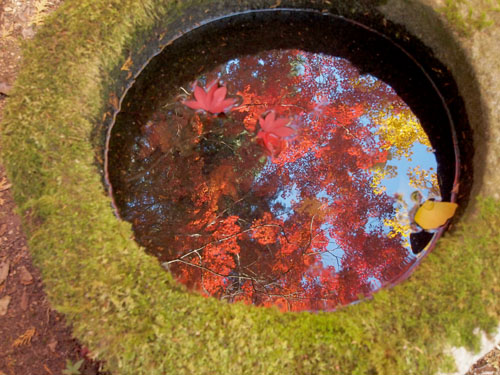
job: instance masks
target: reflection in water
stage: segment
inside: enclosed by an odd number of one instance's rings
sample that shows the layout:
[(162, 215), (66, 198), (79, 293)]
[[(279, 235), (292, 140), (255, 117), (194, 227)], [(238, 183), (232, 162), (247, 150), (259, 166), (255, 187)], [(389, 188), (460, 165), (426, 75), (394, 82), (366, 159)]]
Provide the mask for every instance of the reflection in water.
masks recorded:
[[(266, 306), (277, 305), (283, 310), (326, 310), (352, 302), (394, 280), (408, 269), (416, 259), (412, 252), (409, 235), (419, 230), (412, 222), (412, 193), (418, 190), (424, 199), (440, 198), (436, 172), (436, 162), (428, 139), (417, 118), (389, 86), (369, 75), (362, 75), (345, 59), (297, 50), (273, 50), (229, 61), (199, 78), (194, 94), (182, 87), (145, 119), (133, 113), (121, 113), (117, 121), (131, 125), (120, 127), (113, 137), (122, 140), (120, 153), (111, 155), (110, 165), (120, 165), (120, 173), (112, 182), (122, 218), (132, 222), (138, 241), (161, 260), (179, 281), (205, 294), (231, 301), (242, 301)], [(420, 251), (433, 235), (426, 233), (418, 246)]]

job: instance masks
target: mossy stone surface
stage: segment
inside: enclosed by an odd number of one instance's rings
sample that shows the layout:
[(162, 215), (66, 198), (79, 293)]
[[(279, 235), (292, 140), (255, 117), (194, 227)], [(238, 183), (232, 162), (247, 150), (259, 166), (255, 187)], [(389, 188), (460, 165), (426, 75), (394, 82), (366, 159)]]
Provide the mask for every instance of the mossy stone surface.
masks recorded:
[(498, 46), (500, 42), (500, 5), (494, 2), (479, 0), (463, 0), (453, 1), (431, 0), (407, 1), (391, 0), (380, 8), (387, 18), (394, 22), (403, 24), (413, 34), (425, 43), (433, 52), (452, 72), (465, 103), (474, 138), (475, 157), (474, 162), (474, 178), (473, 195), (490, 196), (500, 200), (500, 170), (496, 167), (500, 161), (500, 61), (498, 57)]
[[(499, 249), (500, 239), (500, 202), (496, 199), (500, 189), (493, 166), (497, 157), (491, 152), (500, 148), (499, 118), (494, 109), (499, 92), (493, 93), (488, 81), (499, 77), (498, 73), (480, 73), (499, 68), (492, 65), (480, 65), (483, 58), (493, 64), (483, 38), (494, 38), (499, 29), (494, 25), (466, 39), (453, 32), (453, 25), (441, 23), (440, 14), (418, 1), (389, 1), (382, 11), (420, 36), (455, 73), (474, 127), (476, 148), (487, 147), (478, 151), (477, 160), (485, 160), (484, 170), (475, 181), (474, 191), (482, 196), (406, 283), (376, 294), (374, 299), (330, 313), (281, 314), (277, 311), (238, 304), (230, 305), (188, 292), (163, 271), (155, 259), (148, 256), (133, 241), (130, 225), (116, 219), (103, 186), (96, 154), (103, 118), (119, 105), (117, 92), (128, 73), (121, 69), (129, 57), (133, 57), (151, 37), (167, 40), (175, 35), (183, 17), (201, 20), (208, 15), (224, 14), (224, 8), (240, 9), (276, 6), (302, 7), (306, 5), (358, 18), (367, 11), (383, 17), (376, 8), (381, 3), (370, 1), (235, 1), (209, 0), (189, 1), (161, 0), (67, 0), (25, 48), (25, 63), (8, 103), (2, 128), (3, 159), (20, 209), (36, 263), (41, 269), (49, 298), (54, 307), (65, 314), (74, 327), (75, 334), (115, 374), (433, 374), (452, 366), (444, 351), (450, 344), (477, 348), (479, 338), (472, 333), (476, 327), (490, 332), (497, 326), (500, 315)], [(441, 37), (432, 42), (433, 31), (419, 35), (418, 25), (397, 13), (421, 8), (429, 24), (438, 26)], [(164, 35), (155, 35), (159, 29), (166, 30)], [(468, 56), (460, 67), (460, 56)]]

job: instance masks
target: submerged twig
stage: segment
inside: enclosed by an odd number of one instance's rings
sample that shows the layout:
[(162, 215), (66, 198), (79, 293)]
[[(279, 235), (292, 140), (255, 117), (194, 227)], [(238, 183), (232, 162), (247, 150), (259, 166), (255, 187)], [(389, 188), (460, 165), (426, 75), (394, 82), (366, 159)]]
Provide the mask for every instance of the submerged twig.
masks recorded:
[[(157, 166), (168, 154), (166, 153), (161, 155), (149, 166), (149, 167), (142, 171), (136, 174), (125, 179), (125, 182), (129, 183), (139, 179), (143, 177)], [(170, 170), (170, 168), (168, 168), (167, 173), (168, 174)]]

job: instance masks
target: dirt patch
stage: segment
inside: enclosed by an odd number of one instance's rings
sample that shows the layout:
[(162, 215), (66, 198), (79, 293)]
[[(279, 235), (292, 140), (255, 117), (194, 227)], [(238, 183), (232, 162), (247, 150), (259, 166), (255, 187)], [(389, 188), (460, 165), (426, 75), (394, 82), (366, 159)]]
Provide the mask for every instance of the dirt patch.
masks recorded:
[[(90, 360), (88, 350), (77, 342), (72, 336), (71, 328), (66, 324), (62, 315), (51, 309), (44, 292), (40, 272), (33, 266), (24, 235), (21, 228), (20, 218), (14, 213), (15, 207), (10, 190), (11, 185), (5, 177), (4, 170), (0, 165), (0, 348), (0, 375), (12, 375), (35, 374), (57, 375), (66, 373), (73, 368), (73, 374), (92, 375), (99, 373), (100, 364)], [(2, 118), (2, 111), (15, 79), (21, 60), (20, 41), (33, 38), (36, 28), (43, 23), (43, 18), (57, 7), (61, 1), (36, 0), (6, 0), (0, 4), (0, 81), (0, 122)]]
[(45, 374), (60, 374), (67, 366), (67, 361), (74, 363), (82, 359), (86, 359), (80, 366), (80, 373), (86, 375), (97, 374), (99, 365), (85, 358), (88, 351), (72, 338), (71, 329), (66, 325), (62, 316), (51, 309), (45, 295), (39, 271), (34, 267), (26, 244), (26, 239), (22, 232), (19, 218), (13, 211), (15, 207), (6, 180), (3, 176), (3, 168), (0, 169), (0, 199), (0, 271), (0, 338), (0, 375)]

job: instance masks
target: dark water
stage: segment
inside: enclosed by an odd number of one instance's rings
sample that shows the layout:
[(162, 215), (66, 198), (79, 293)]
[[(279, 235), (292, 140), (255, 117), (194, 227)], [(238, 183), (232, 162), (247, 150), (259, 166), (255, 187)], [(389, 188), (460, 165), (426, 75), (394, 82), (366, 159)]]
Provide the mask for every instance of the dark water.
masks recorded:
[(353, 302), (394, 281), (410, 269), (434, 234), (415, 235), (420, 229), (412, 223), (413, 197), (417, 191), (425, 198), (442, 199), (437, 174), (438, 166), (432, 145), (418, 118), (390, 85), (360, 70), (345, 58), (293, 48), (278, 48), (230, 58), (207, 69), (202, 64), (196, 72), (189, 71), (192, 79), (177, 84), (159, 74), (156, 80), (141, 84), (118, 116), (112, 136), (109, 157), (109, 176), (121, 217), (132, 223), (137, 241), (158, 258), (179, 281), (204, 294), (230, 301), (241, 301), (265, 306), (276, 305), (283, 310), (327, 310)]

